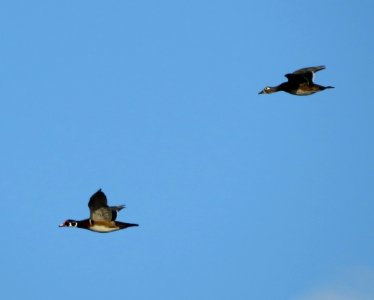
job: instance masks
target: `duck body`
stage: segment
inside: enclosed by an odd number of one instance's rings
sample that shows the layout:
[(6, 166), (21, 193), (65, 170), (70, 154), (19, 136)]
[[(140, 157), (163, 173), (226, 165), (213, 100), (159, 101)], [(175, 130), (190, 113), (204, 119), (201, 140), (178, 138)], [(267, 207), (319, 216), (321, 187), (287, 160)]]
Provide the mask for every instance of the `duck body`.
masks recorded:
[(93, 195), (92, 195), (88, 204), (90, 211), (90, 218), (78, 221), (70, 219), (59, 225), (59, 227), (75, 227), (101, 233), (105, 233), (119, 230), (124, 229), (129, 227), (138, 226), (138, 224), (128, 223), (116, 221), (117, 213), (126, 206), (122, 205), (116, 206), (108, 206), (106, 197), (104, 193), (100, 189)]
[(92, 231), (102, 233), (106, 233), (119, 230), (129, 228), (127, 227), (139, 226), (138, 224), (126, 223), (125, 222), (113, 221), (108, 222), (102, 221), (92, 221), (91, 219), (79, 220), (81, 221), (73, 220), (69, 220), (71, 219), (67, 220), (62, 224), (58, 226), (61, 227), (75, 227)]
[(269, 94), (274, 93), (279, 91), (283, 91), (293, 95), (301, 96), (305, 96), (313, 94), (322, 91), (326, 89), (335, 88), (331, 86), (324, 86), (316, 84), (313, 81), (314, 73), (319, 71), (325, 69), (325, 66), (318, 66), (316, 67), (309, 67), (301, 69), (285, 75), (288, 81), (280, 84), (280, 85), (272, 87), (267, 86), (263, 90), (258, 93), (261, 94)]

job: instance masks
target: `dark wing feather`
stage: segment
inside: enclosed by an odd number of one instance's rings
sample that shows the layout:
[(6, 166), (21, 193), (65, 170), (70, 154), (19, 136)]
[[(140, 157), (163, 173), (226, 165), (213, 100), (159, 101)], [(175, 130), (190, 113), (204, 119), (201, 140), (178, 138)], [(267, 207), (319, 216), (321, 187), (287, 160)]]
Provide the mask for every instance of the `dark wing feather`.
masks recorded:
[(126, 205), (118, 205), (120, 206), (115, 206), (109, 207), (111, 211), (112, 215), (112, 219), (111, 219), (112, 221), (116, 220), (117, 216), (117, 212), (126, 207), (124, 206)]
[(107, 204), (107, 199), (104, 193), (103, 193), (100, 188), (94, 195), (92, 195), (88, 204), (90, 211), (90, 218), (95, 221), (113, 221), (116, 219), (118, 210), (119, 211), (126, 206), (122, 205), (109, 207)]
[(323, 64), (322, 66), (310, 67), (303, 68), (295, 71), (291, 74), (303, 74), (311, 72), (313, 73), (317, 72), (326, 68)]
[(90, 211), (90, 219), (94, 220), (95, 221), (111, 221), (112, 219), (112, 210), (108, 207), (107, 203), (107, 199), (104, 193), (100, 189), (94, 194), (91, 197), (88, 204)]
[(295, 74), (293, 73), (287, 74), (284, 76), (288, 79), (289, 83), (301, 85), (299, 84), (305, 84), (305, 83), (309, 85), (310, 84), (313, 82), (313, 73), (311, 72), (305, 72), (307, 73), (299, 74)]
[(311, 85), (313, 82), (314, 73), (319, 71), (325, 69), (325, 66), (318, 66), (314, 67), (309, 67), (300, 69), (293, 72), (294, 73), (286, 74), (285, 76), (290, 82), (299, 84), (304, 83), (308, 83), (306, 84)]
[(107, 199), (104, 193), (103, 193), (100, 188), (96, 193), (92, 195), (89, 201), (88, 205), (90, 209), (91, 210), (95, 210), (102, 207), (107, 207)]

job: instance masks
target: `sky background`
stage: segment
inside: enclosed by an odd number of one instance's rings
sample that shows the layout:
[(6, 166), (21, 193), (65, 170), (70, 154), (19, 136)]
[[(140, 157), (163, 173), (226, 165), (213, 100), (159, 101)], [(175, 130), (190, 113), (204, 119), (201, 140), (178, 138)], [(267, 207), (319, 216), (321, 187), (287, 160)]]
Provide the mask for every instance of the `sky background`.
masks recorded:
[[(373, 127), (374, 1), (277, 1), (194, 1), (113, 1), (15, 1), (0, 2), (1, 65), (0, 70), (0, 121), (1, 153), (0, 184), (2, 199), (0, 274), (1, 295), (7, 299), (99, 299), (164, 300), (216, 299), (365, 300), (374, 299), (374, 248)], [(89, 217), (88, 200), (101, 187), (111, 204), (124, 204), (128, 207), (119, 214), (118, 220), (141, 225), (137, 227), (108, 234), (58, 227), (65, 219), (83, 219)], [(316, 83), (337, 87), (308, 97), (299, 97), (280, 92), (272, 95), (257, 95), (264, 86), (283, 83), (285, 74), (300, 68), (326, 64), (327, 69), (316, 74)]]

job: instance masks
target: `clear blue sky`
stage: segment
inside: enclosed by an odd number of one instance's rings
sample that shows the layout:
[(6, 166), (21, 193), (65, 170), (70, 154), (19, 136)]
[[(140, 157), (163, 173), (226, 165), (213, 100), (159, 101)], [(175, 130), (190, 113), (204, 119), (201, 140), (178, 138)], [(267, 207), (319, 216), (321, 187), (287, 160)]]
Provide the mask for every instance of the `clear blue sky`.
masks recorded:
[[(0, 5), (0, 32), (1, 164), (0, 181), (2, 204), (0, 263), (1, 292), (3, 299), (78, 299), (185, 300), (216, 299), (365, 300), (374, 299), (374, 278), (373, 97), (374, 37), (373, 1), (194, 1), (38, 1), (3, 1)], [(57, 227), (66, 218), (83, 219), (88, 217), (87, 199), (99, 188), (103, 189), (111, 204), (124, 204), (128, 207), (119, 214), (118, 220), (139, 223), (140, 227), (107, 234)], [(309, 97), (298, 97), (284, 93), (257, 95), (265, 85), (275, 85), (285, 81), (284, 74), (300, 68), (324, 64), (328, 67), (316, 75), (316, 83), (337, 87)]]

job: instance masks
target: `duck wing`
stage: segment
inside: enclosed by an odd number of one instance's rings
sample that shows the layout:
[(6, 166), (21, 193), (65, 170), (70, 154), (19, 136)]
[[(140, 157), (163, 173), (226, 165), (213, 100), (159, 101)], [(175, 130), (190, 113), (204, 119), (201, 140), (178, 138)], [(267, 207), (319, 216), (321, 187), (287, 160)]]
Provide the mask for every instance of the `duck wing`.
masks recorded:
[(325, 69), (325, 66), (317, 66), (315, 67), (308, 67), (297, 70), (292, 73), (284, 75), (290, 82), (299, 84), (303, 83), (307, 83), (309, 85), (313, 84), (314, 74), (315, 73), (321, 70)]
[(122, 205), (118, 206), (113, 206), (109, 207), (107, 204), (107, 199), (105, 194), (99, 189), (96, 193), (92, 195), (89, 201), (88, 206), (90, 210), (90, 219), (94, 221), (113, 221), (116, 219), (118, 210), (119, 211), (126, 206)]
[(303, 68), (295, 71), (291, 74), (303, 74), (308, 73), (312, 72), (310, 73), (315, 73), (326, 68), (323, 64), (322, 66), (310, 67)]
[(285, 76), (290, 84), (295, 85), (307, 84), (308, 85), (313, 82), (313, 73), (311, 72), (305, 72), (307, 73), (297, 74), (292, 73), (286, 74), (285, 75)]

